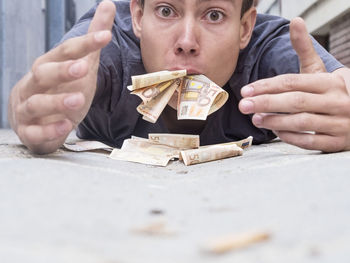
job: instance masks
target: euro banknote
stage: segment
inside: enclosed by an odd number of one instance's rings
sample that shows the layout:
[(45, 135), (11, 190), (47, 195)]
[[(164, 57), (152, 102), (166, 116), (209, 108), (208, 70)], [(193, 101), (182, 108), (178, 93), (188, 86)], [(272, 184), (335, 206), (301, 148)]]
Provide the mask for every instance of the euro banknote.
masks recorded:
[(133, 92), (131, 94), (136, 95), (141, 98), (142, 102), (137, 108), (137, 110), (147, 122), (155, 123), (172, 97), (177, 95), (177, 118), (180, 120), (206, 120), (207, 116), (221, 108), (228, 99), (228, 93), (204, 75), (186, 75), (186, 70), (181, 70), (177, 71), (164, 71), (135, 76), (132, 77), (132, 85), (127, 88)]

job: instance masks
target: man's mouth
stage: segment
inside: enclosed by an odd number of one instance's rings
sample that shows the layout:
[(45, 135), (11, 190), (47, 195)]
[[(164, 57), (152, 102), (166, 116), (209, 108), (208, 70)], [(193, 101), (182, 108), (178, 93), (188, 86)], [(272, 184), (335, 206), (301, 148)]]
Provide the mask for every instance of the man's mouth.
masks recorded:
[(188, 75), (197, 75), (204, 74), (202, 73), (198, 70), (192, 67), (188, 67), (184, 66), (185, 67), (174, 67), (168, 70), (172, 71), (177, 70), (182, 70), (186, 69)]

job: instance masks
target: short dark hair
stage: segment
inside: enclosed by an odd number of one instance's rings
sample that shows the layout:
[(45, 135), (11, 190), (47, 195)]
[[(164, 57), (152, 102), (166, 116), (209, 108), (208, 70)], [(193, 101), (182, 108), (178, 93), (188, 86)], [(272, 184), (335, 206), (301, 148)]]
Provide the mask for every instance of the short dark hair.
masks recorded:
[(247, 11), (253, 6), (254, 0), (243, 0), (241, 12), (241, 16), (242, 18), (245, 13)]
[[(241, 13), (241, 17), (243, 17), (244, 13), (247, 11), (253, 6), (254, 0), (241, 0), (243, 1), (242, 6)], [(144, 5), (144, 1), (146, 0), (138, 0), (142, 8)]]

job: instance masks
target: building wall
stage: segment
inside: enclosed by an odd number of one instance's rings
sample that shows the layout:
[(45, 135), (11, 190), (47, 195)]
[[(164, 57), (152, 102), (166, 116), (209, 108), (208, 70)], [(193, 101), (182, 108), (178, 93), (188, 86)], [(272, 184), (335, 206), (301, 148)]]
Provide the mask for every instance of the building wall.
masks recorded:
[(259, 12), (265, 13), (279, 2), (281, 6), (280, 12), (277, 14), (289, 19), (299, 16), (305, 20), (309, 32), (332, 54), (341, 62), (345, 65), (350, 67), (350, 29), (350, 0), (306, 0), (295, 2), (297, 1), (283, 0), (260, 0), (260, 3), (258, 7)]
[(77, 20), (83, 15), (91, 8), (96, 4), (97, 0), (74, 0), (76, 1), (77, 9)]
[(330, 27), (329, 48), (331, 53), (341, 62), (346, 66), (350, 67), (350, 12), (349, 12), (333, 23), (332, 23)]
[[(273, 14), (275, 13), (270, 11), (277, 8), (278, 9), (279, 4), (279, 0), (259, 0), (259, 3), (257, 7), (259, 13), (271, 14), (275, 15)], [(279, 15), (279, 13), (275, 14), (278, 15)]]
[(5, 102), (4, 96), (5, 96), (4, 92), (3, 83), (4, 60), (4, 36), (5, 32), (4, 31), (4, 27), (3, 2), (0, 0), (0, 128), (2, 124), (2, 120), (5, 118), (2, 115), (6, 113), (3, 113), (3, 105)]
[(290, 19), (299, 16), (305, 12), (307, 10), (318, 2), (323, 0), (311, 0), (295, 1), (285, 0), (281, 0), (281, 7), (282, 16), (287, 18)]
[(7, 112), (7, 103), (11, 87), (27, 72), (35, 58), (45, 52), (45, 15), (43, 2), (37, 0), (33, 1), (13, 0), (0, 0), (1, 11), (0, 16), (1, 25), (0, 52), (0, 67), (1, 71), (0, 76), (0, 127), (8, 127)]

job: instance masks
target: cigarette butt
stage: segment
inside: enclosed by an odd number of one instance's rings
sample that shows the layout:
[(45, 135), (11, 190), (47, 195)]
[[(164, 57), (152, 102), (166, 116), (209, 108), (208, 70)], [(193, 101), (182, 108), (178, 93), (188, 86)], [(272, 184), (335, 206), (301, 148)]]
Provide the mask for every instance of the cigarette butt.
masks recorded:
[(252, 233), (246, 233), (238, 235), (234, 235), (216, 238), (209, 241), (204, 247), (204, 251), (209, 253), (216, 254), (221, 254), (234, 250), (242, 249), (259, 242), (268, 241), (266, 240), (270, 239), (270, 234), (269, 234), (265, 232), (256, 232)]
[(141, 226), (132, 228), (131, 230), (133, 233), (146, 235), (153, 236), (170, 236), (175, 235), (175, 231), (168, 229), (165, 221), (157, 221)]

